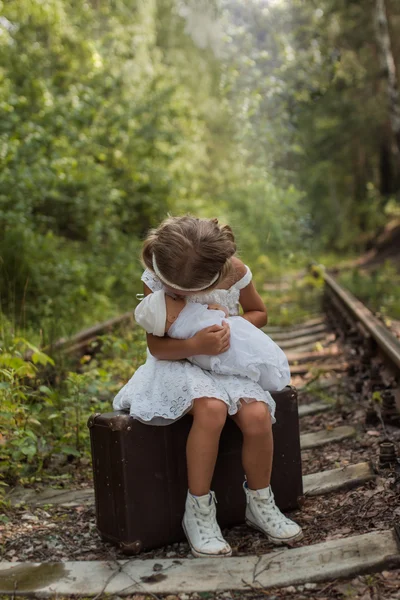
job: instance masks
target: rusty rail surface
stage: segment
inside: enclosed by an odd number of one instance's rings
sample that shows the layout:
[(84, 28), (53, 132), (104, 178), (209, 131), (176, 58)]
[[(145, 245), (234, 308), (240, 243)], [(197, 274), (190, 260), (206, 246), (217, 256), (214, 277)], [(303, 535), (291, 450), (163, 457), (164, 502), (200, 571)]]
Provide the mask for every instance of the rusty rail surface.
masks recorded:
[(345, 309), (353, 319), (360, 323), (362, 327), (371, 337), (376, 343), (386, 357), (388, 357), (398, 370), (400, 370), (400, 342), (364, 304), (360, 301), (350, 292), (344, 288), (328, 273), (324, 272), (323, 275), (325, 282), (326, 288), (338, 309)]

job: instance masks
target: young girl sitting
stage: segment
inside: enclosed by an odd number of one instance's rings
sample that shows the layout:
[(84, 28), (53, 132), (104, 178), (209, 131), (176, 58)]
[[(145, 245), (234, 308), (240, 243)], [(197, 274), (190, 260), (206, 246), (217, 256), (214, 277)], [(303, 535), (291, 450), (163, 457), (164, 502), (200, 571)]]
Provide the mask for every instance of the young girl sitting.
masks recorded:
[(220, 374), (244, 376), (258, 382), (264, 390), (269, 391), (281, 389), (290, 383), (290, 372), (288, 362), (284, 353), (274, 341), (267, 335), (248, 321), (238, 316), (229, 317), (227, 309), (217, 304), (205, 305), (187, 301), (179, 297), (174, 298), (165, 294), (164, 290), (159, 290), (143, 299), (135, 310), (136, 321), (149, 333), (161, 337), (168, 333), (169, 337), (180, 339), (189, 339), (204, 328), (215, 325), (222, 326), (224, 321), (230, 325), (231, 345), (227, 351), (217, 356), (198, 355), (187, 358), (194, 364), (205, 370), (210, 370)]
[[(244, 375), (222, 374), (204, 369), (186, 359), (195, 355), (220, 356), (230, 348), (230, 325), (223, 320), (222, 325), (214, 325), (204, 328), (189, 339), (177, 339), (147, 334), (148, 351), (146, 363), (139, 368), (115, 397), (113, 404), (115, 410), (129, 410), (131, 415), (145, 423), (167, 425), (187, 414), (194, 416), (187, 442), (186, 450), (189, 486), (183, 520), (183, 528), (195, 557), (231, 556), (232, 550), (222, 535), (216, 519), (216, 499), (210, 487), (217, 456), (220, 435), (228, 415), (236, 422), (243, 434), (242, 458), (246, 479), (243, 487), (247, 499), (246, 522), (266, 535), (275, 544), (291, 543), (302, 538), (301, 528), (282, 514), (276, 505), (270, 485), (273, 453), (272, 423), (274, 422), (275, 404), (270, 393), (255, 381)], [(151, 231), (144, 243), (142, 259), (147, 268), (142, 276), (145, 297), (160, 290), (204, 305), (217, 304), (227, 307), (230, 316), (238, 316), (240, 304), (243, 311), (241, 318), (259, 328), (267, 323), (266, 309), (252, 282), (251, 270), (234, 256), (236, 248), (233, 232), (228, 226), (220, 227), (216, 219), (199, 219), (186, 216), (166, 219), (156, 230)]]

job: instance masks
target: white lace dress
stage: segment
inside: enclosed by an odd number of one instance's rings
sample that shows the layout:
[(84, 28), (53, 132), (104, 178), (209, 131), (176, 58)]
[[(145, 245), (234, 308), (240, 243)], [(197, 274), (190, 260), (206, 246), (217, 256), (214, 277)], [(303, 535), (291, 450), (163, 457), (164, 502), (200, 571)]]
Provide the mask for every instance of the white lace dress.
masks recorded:
[[(217, 398), (226, 403), (229, 415), (234, 415), (240, 408), (240, 401), (261, 401), (267, 404), (271, 414), (272, 422), (275, 422), (275, 403), (270, 393), (262, 388), (259, 384), (244, 376), (219, 374), (201, 369), (187, 360), (158, 360), (147, 351), (147, 360), (115, 396), (113, 403), (114, 410), (128, 410), (133, 417), (145, 423), (155, 425), (167, 425), (180, 418), (190, 410), (196, 398), (204, 397)], [(251, 270), (246, 266), (247, 271), (244, 277), (227, 290), (215, 289), (208, 293), (195, 294), (187, 297), (187, 301), (205, 304), (218, 303), (228, 308), (230, 316), (237, 316), (239, 312), (239, 302), (240, 290), (248, 285), (252, 278)], [(142, 274), (142, 280), (153, 292), (164, 288), (161, 282), (151, 271), (147, 270)]]

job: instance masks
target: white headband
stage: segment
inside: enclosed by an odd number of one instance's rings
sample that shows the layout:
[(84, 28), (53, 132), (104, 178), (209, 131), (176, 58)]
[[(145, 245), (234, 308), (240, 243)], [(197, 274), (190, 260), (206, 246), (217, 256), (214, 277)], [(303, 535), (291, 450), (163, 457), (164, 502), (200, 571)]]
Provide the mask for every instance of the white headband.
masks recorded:
[(219, 271), (214, 278), (207, 284), (201, 287), (197, 288), (185, 288), (172, 283), (165, 279), (165, 277), (161, 274), (156, 262), (155, 256), (153, 253), (152, 257), (152, 261), (153, 269), (155, 273), (161, 281), (169, 287), (182, 291), (193, 292), (201, 291), (207, 289), (217, 281), (220, 275)]

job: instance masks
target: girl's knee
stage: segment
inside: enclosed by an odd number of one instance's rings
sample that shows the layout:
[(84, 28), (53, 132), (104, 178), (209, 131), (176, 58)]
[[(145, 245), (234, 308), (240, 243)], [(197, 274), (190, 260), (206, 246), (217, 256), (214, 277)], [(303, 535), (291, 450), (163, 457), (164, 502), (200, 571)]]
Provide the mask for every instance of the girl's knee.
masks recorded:
[(212, 398), (200, 398), (195, 400), (194, 406), (191, 412), (195, 423), (214, 430), (222, 430), (227, 418), (227, 406), (220, 400)]
[(256, 436), (271, 433), (272, 429), (272, 421), (268, 406), (261, 402), (253, 402), (247, 405), (247, 409), (244, 411), (239, 425), (244, 435)]

